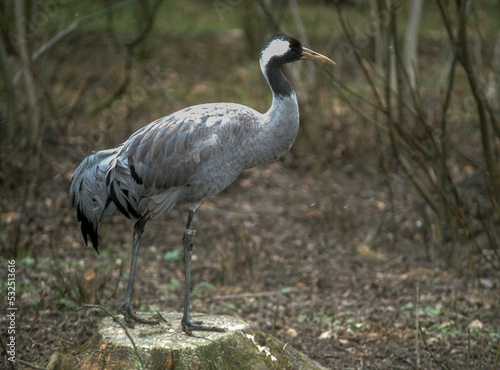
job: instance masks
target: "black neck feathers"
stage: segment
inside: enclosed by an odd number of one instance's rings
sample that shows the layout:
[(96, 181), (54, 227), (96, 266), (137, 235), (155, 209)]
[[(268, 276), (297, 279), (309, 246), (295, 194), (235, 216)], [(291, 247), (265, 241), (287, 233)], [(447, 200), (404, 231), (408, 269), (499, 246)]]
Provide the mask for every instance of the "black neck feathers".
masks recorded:
[(271, 89), (275, 96), (280, 96), (284, 97), (291, 96), (294, 92), (293, 87), (284, 75), (281, 69), (281, 64), (275, 63), (271, 60), (266, 67), (265, 73)]

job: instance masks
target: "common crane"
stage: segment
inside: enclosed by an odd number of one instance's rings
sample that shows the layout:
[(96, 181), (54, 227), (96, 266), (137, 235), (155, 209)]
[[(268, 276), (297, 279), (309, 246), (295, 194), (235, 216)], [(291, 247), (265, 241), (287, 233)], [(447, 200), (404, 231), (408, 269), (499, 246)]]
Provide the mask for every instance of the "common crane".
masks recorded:
[(246, 169), (277, 160), (289, 150), (297, 135), (299, 124), (299, 111), (296, 95), (291, 85), (281, 71), (281, 65), (305, 59), (335, 64), (331, 59), (302, 46), (299, 41), (280, 33), (273, 36), (267, 41), (260, 54), (260, 67), (271, 89), (273, 97), (270, 109), (262, 114), (247, 106), (231, 103), (204, 104), (192, 106), (153, 121), (133, 134), (122, 144), (113, 149), (100, 151), (85, 158), (75, 171), (70, 184), (70, 192), (85, 243), (89, 240), (98, 253), (98, 234), (100, 221), (118, 213), (138, 219), (133, 228), (133, 246), (129, 278), (125, 299), (121, 307), (127, 322), (131, 323), (131, 319), (143, 324), (154, 324), (156, 320), (146, 320), (132, 311), (131, 304), (140, 240), (147, 222), (171, 210), (177, 205), (188, 204), (189, 208), (186, 229), (183, 236), (185, 271), (185, 293), (183, 317), (181, 323), (183, 330), (189, 334), (192, 330), (218, 330), (191, 322), (190, 310), (191, 261), (193, 246), (193, 218), (196, 209), (205, 198), (218, 193), (227, 187)]

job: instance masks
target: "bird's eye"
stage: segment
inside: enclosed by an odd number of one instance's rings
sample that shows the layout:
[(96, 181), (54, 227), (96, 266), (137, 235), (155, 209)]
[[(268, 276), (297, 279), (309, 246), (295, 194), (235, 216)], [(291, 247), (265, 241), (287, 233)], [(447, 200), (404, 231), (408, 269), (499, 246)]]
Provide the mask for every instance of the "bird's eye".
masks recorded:
[(298, 47), (300, 47), (300, 43), (296, 40), (291, 38), (288, 38), (289, 44), (289, 49), (294, 49)]

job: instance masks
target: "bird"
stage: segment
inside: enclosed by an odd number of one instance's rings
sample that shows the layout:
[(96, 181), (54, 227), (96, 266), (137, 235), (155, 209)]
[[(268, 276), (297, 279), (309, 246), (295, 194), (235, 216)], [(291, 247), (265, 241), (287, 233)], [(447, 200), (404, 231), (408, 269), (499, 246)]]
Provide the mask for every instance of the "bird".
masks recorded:
[(95, 152), (84, 159), (74, 172), (70, 184), (70, 192), (85, 244), (90, 241), (99, 255), (99, 225), (104, 219), (118, 214), (137, 219), (133, 227), (133, 245), (128, 283), (124, 301), (120, 307), (127, 323), (157, 324), (159, 320), (145, 319), (132, 310), (132, 298), (140, 240), (148, 221), (152, 220), (180, 205), (188, 205), (188, 214), (186, 226), (182, 239), (185, 265), (184, 308), (181, 323), (182, 330), (188, 334), (195, 330), (220, 330), (215, 327), (206, 326), (191, 321), (190, 306), (191, 264), (194, 242), (193, 222), (195, 211), (204, 199), (220, 192), (231, 184), (244, 170), (277, 160), (289, 151), (297, 136), (299, 125), (299, 109), (296, 95), (292, 86), (281, 70), (281, 65), (302, 60), (312, 60), (334, 65), (331, 59), (305, 47), (296, 39), (279, 32), (268, 39), (260, 53), (260, 68), (272, 92), (272, 103), (267, 112), (261, 113), (249, 107), (234, 103), (210, 103), (191, 106), (153, 121), (132, 134), (125, 142), (112, 149)]

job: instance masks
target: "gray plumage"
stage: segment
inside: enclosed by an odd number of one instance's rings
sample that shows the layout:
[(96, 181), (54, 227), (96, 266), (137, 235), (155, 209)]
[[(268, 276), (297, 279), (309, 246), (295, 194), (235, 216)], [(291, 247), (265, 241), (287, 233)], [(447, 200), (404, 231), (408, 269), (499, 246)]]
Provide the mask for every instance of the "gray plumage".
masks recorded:
[(275, 102), (266, 114), (262, 114), (246, 106), (228, 103), (206, 104), (189, 107), (153, 122), (137, 131), (124, 143), (117, 148), (98, 152), (86, 158), (74, 173), (70, 189), (80, 222), (84, 225), (83, 233), (87, 232), (96, 250), (98, 246), (97, 235), (99, 223), (105, 218), (114, 215), (118, 209), (126, 216), (155, 218), (179, 205), (189, 203), (194, 210), (204, 198), (218, 193), (228, 186), (246, 169), (278, 159), (289, 150), (297, 135), (299, 120), (297, 101), (294, 94), (290, 97), (275, 97)]
[[(327, 58), (302, 47), (299, 42), (279, 33), (272, 37), (261, 52), (260, 65), (273, 93), (272, 105), (266, 113), (262, 114), (246, 106), (230, 103), (205, 104), (189, 107), (154, 121), (135, 132), (127, 141), (113, 149), (101, 151), (87, 157), (75, 171), (69, 188), (85, 242), (89, 239), (98, 252), (98, 227), (102, 220), (119, 212), (126, 216), (139, 219), (134, 230), (134, 250), (129, 285), (123, 309), (137, 321), (147, 322), (131, 312), (130, 303), (139, 240), (146, 222), (155, 218), (181, 204), (189, 204), (190, 211), (184, 245), (185, 250), (192, 246), (190, 229), (194, 211), (204, 198), (218, 193), (227, 187), (246, 169), (276, 160), (285, 154), (291, 147), (297, 135), (299, 123), (299, 111), (296, 97), (292, 87), (281, 71), (282, 64), (301, 59), (313, 59), (334, 63)], [(195, 329), (189, 318), (189, 284), (187, 280), (185, 310), (182, 327)]]

